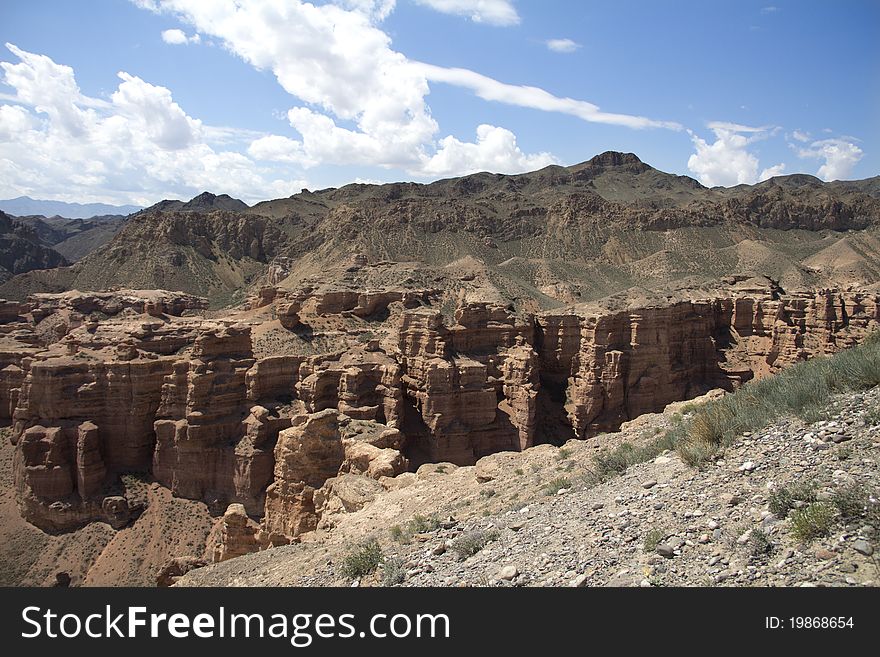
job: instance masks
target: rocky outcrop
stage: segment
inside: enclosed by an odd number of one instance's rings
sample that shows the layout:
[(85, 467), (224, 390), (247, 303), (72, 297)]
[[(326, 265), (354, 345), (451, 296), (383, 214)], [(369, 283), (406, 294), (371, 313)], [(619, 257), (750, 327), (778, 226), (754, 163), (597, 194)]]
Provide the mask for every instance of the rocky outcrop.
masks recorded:
[(280, 432), (275, 450), (275, 478), (266, 493), (264, 526), (267, 532), (293, 537), (315, 529), (318, 521), (314, 500), (314, 491), (337, 474), (345, 458), (344, 450), (338, 424), (338, 412), (334, 409), (329, 409), (307, 416), (300, 416), (292, 427)]
[(230, 504), (219, 522), (219, 535), (212, 552), (212, 562), (217, 563), (239, 556), (257, 551), (260, 547), (257, 538), (259, 526), (249, 518), (243, 504)]
[(470, 465), (480, 456), (498, 451), (524, 449), (532, 444), (536, 410), (537, 360), (533, 346), (533, 324), (528, 320), (519, 320), (505, 308), (480, 303), (466, 305), (456, 312), (456, 325), (447, 328), (437, 311), (421, 310), (405, 313), (400, 334), (399, 350), (405, 373), (402, 378), (407, 397), (414, 401), (409, 407), (404, 432), (413, 443), (409, 454), (417, 463), (444, 461)]
[(156, 577), (156, 587), (168, 587), (173, 585), (181, 577), (191, 571), (209, 565), (206, 560), (193, 556), (182, 556), (173, 558), (163, 565)]

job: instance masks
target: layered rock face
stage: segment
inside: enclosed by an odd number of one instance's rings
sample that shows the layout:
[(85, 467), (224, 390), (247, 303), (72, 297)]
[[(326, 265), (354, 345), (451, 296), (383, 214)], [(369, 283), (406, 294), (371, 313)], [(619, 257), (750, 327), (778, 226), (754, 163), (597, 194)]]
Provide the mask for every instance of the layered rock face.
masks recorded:
[[(61, 531), (95, 520), (122, 527), (138, 511), (120, 483), (120, 475), (139, 471), (181, 496), (205, 501), (219, 514), (232, 504), (218, 529), (215, 559), (289, 542), (308, 532), (332, 528), (335, 515), (361, 508), (404, 473), (431, 461), (471, 464), (484, 455), (613, 430), (626, 420), (718, 387), (729, 389), (809, 356), (827, 354), (852, 345), (880, 326), (880, 296), (860, 292), (827, 290), (792, 296), (759, 281), (735, 281), (717, 296), (620, 309), (581, 307), (529, 316), (492, 303), (461, 303), (450, 320), (434, 307), (430, 295), (382, 293), (343, 299), (280, 291), (265, 294), (222, 321), (192, 315), (202, 301), (186, 297), (141, 303), (100, 297), (98, 301), (38, 301), (12, 310), (0, 333), (0, 409), (7, 409), (14, 423), (16, 491), (24, 517), (46, 530)], [(358, 330), (369, 336), (381, 328), (381, 338), (357, 340), (352, 348), (331, 354), (280, 353), (259, 359), (254, 356), (254, 335), (266, 325), (306, 345), (328, 333)]]
[(473, 463), (480, 456), (503, 450), (520, 450), (532, 445), (534, 432), (537, 388), (537, 357), (532, 346), (533, 326), (531, 318), (520, 320), (503, 308), (484, 304), (470, 304), (457, 309), (454, 326), (446, 327), (439, 312), (426, 309), (405, 313), (400, 333), (399, 350), (405, 373), (402, 380), (407, 400), (404, 432), (413, 442), (411, 453), (416, 462), (447, 461), (459, 464)]

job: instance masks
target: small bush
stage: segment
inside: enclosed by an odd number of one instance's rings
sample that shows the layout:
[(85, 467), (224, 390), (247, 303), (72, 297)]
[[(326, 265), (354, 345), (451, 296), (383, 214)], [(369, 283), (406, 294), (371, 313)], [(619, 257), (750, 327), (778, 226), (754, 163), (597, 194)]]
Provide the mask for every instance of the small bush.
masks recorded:
[(489, 543), (497, 538), (497, 532), (490, 530), (474, 530), (461, 535), (453, 541), (452, 547), (453, 551), (457, 554), (460, 560), (464, 560), (476, 554), (481, 550)]
[(859, 518), (864, 514), (869, 504), (869, 494), (863, 487), (857, 484), (851, 484), (835, 491), (832, 495), (831, 502), (838, 511), (844, 520), (851, 520)]
[(382, 568), (382, 582), (383, 586), (389, 587), (401, 584), (406, 580), (406, 571), (403, 559), (393, 558), (389, 558), (384, 561)]
[(755, 528), (750, 532), (749, 543), (753, 556), (760, 556), (768, 554), (772, 552), (773, 546), (767, 534), (761, 528)]
[(546, 495), (555, 495), (559, 490), (571, 488), (571, 483), (569, 479), (565, 477), (558, 477), (546, 483), (545, 483), (543, 487)]
[(352, 579), (356, 579), (367, 575), (374, 572), (377, 568), (382, 559), (382, 551), (376, 539), (367, 542), (350, 551), (343, 560), (341, 567), (341, 573), (346, 577)]
[(646, 553), (653, 553), (661, 541), (665, 538), (666, 534), (664, 530), (657, 528), (653, 528), (645, 535), (643, 547)]
[(436, 531), (440, 526), (440, 519), (435, 515), (428, 517), (417, 514), (407, 523), (407, 529), (413, 534), (426, 533)]
[(561, 461), (567, 459), (572, 454), (572, 450), (568, 448), (563, 447), (558, 449), (557, 454), (557, 459)]
[(522, 468), (516, 468), (514, 471), (514, 473), (518, 476), (523, 476), (524, 474), (524, 470), (523, 472)]
[(806, 542), (827, 535), (833, 526), (835, 519), (835, 508), (823, 502), (816, 502), (802, 508), (794, 510), (790, 515), (791, 529), (792, 535), (799, 541)]
[(770, 512), (780, 519), (785, 518), (798, 502), (811, 503), (816, 501), (816, 487), (814, 482), (805, 482), (803, 483), (794, 483), (787, 486), (776, 489), (769, 495), (768, 505)]
[(692, 467), (701, 468), (708, 462), (716, 457), (718, 453), (718, 448), (711, 444), (705, 443), (699, 440), (690, 438), (680, 442), (676, 447), (676, 451), (683, 462)]
[(440, 521), (436, 514), (427, 517), (417, 514), (402, 526), (396, 524), (389, 529), (391, 537), (394, 541), (405, 544), (409, 542), (414, 535), (436, 531), (440, 525)]

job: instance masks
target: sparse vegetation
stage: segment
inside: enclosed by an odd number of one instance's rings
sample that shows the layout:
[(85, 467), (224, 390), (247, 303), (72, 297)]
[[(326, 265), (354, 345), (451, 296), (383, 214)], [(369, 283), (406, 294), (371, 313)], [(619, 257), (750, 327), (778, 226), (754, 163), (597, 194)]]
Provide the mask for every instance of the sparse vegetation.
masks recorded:
[(383, 554), (380, 546), (376, 540), (372, 539), (352, 549), (345, 557), (342, 562), (340, 571), (343, 576), (350, 579), (356, 579), (373, 573), (378, 567), (382, 559)]
[(489, 543), (497, 538), (497, 532), (493, 530), (475, 530), (463, 534), (454, 540), (452, 546), (453, 551), (457, 554), (460, 560), (464, 560), (471, 556), (475, 555)]
[(382, 585), (388, 587), (398, 585), (403, 583), (406, 578), (406, 568), (403, 560), (398, 558), (387, 558), (382, 565)]
[(880, 332), (875, 332), (865, 343), (829, 357), (816, 358), (796, 364), (773, 376), (747, 384), (735, 393), (707, 403), (697, 409), (690, 421), (683, 424), (686, 435), (676, 441), (680, 455), (689, 464), (698, 466), (745, 431), (758, 431), (783, 415), (790, 414), (812, 421), (819, 419), (831, 395), (838, 392), (870, 388), (880, 384)]
[(870, 505), (870, 496), (867, 490), (860, 485), (853, 483), (839, 489), (832, 494), (831, 502), (838, 511), (843, 520), (853, 520), (862, 517), (865, 513)]
[(757, 557), (769, 554), (773, 551), (773, 545), (767, 533), (761, 529), (756, 527), (750, 532), (749, 539), (749, 545), (752, 551), (752, 555)]
[(815, 502), (802, 508), (794, 510), (790, 515), (791, 531), (792, 535), (798, 540), (806, 543), (828, 534), (835, 523), (835, 510), (833, 506), (823, 502)]
[(675, 429), (656, 436), (652, 441), (644, 445), (635, 446), (627, 442), (623, 443), (613, 450), (602, 452), (594, 458), (594, 469), (586, 477), (587, 483), (591, 485), (606, 481), (626, 471), (629, 466), (651, 460), (675, 447)]
[(555, 495), (561, 490), (571, 488), (571, 481), (566, 477), (558, 477), (544, 484), (543, 488), (546, 495)]
[(811, 481), (799, 483), (795, 482), (787, 486), (778, 488), (771, 492), (768, 502), (768, 508), (776, 517), (782, 519), (788, 516), (789, 512), (798, 505), (799, 502), (808, 504), (816, 501), (816, 484)]
[(651, 528), (644, 537), (643, 548), (646, 553), (653, 553), (662, 540), (666, 537), (666, 531), (659, 528)]
[(403, 525), (394, 525), (390, 529), (391, 538), (395, 541), (401, 543), (407, 543), (417, 534), (421, 534), (436, 531), (440, 526), (440, 521), (436, 514), (428, 517), (417, 514)]

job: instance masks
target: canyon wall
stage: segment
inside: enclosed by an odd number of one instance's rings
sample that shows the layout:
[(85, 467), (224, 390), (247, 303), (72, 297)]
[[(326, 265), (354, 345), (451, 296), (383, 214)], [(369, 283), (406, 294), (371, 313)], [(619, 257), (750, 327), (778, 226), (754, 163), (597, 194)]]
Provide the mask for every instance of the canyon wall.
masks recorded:
[[(23, 516), (46, 531), (64, 531), (98, 519), (120, 527), (139, 511), (123, 483), (132, 472), (151, 477), (180, 496), (206, 501), (219, 516), (232, 503), (214, 558), (287, 542), (307, 532), (332, 527), (334, 514), (358, 509), (384, 489), (403, 484), (399, 475), (429, 461), (471, 464), (484, 455), (614, 430), (624, 421), (718, 387), (730, 389), (804, 358), (832, 353), (856, 343), (880, 325), (880, 296), (834, 289), (789, 296), (772, 287), (740, 287), (711, 298), (649, 304), (627, 309), (576, 308), (525, 316), (491, 303), (464, 303), (446, 320), (429, 293), (374, 292), (352, 296), (263, 292), (245, 308), (221, 320), (203, 318), (203, 299), (168, 293), (85, 294), (41, 295), (13, 308), (0, 304), (0, 414), (12, 419), (16, 491)], [(385, 326), (385, 339), (364, 339), (356, 349), (315, 355), (283, 353), (260, 358), (254, 356), (255, 309), (268, 312), (265, 321), (279, 331), (298, 331), (313, 340), (312, 326), (342, 313), (360, 326)], [(259, 526), (247, 524), (243, 514), (263, 520)]]

